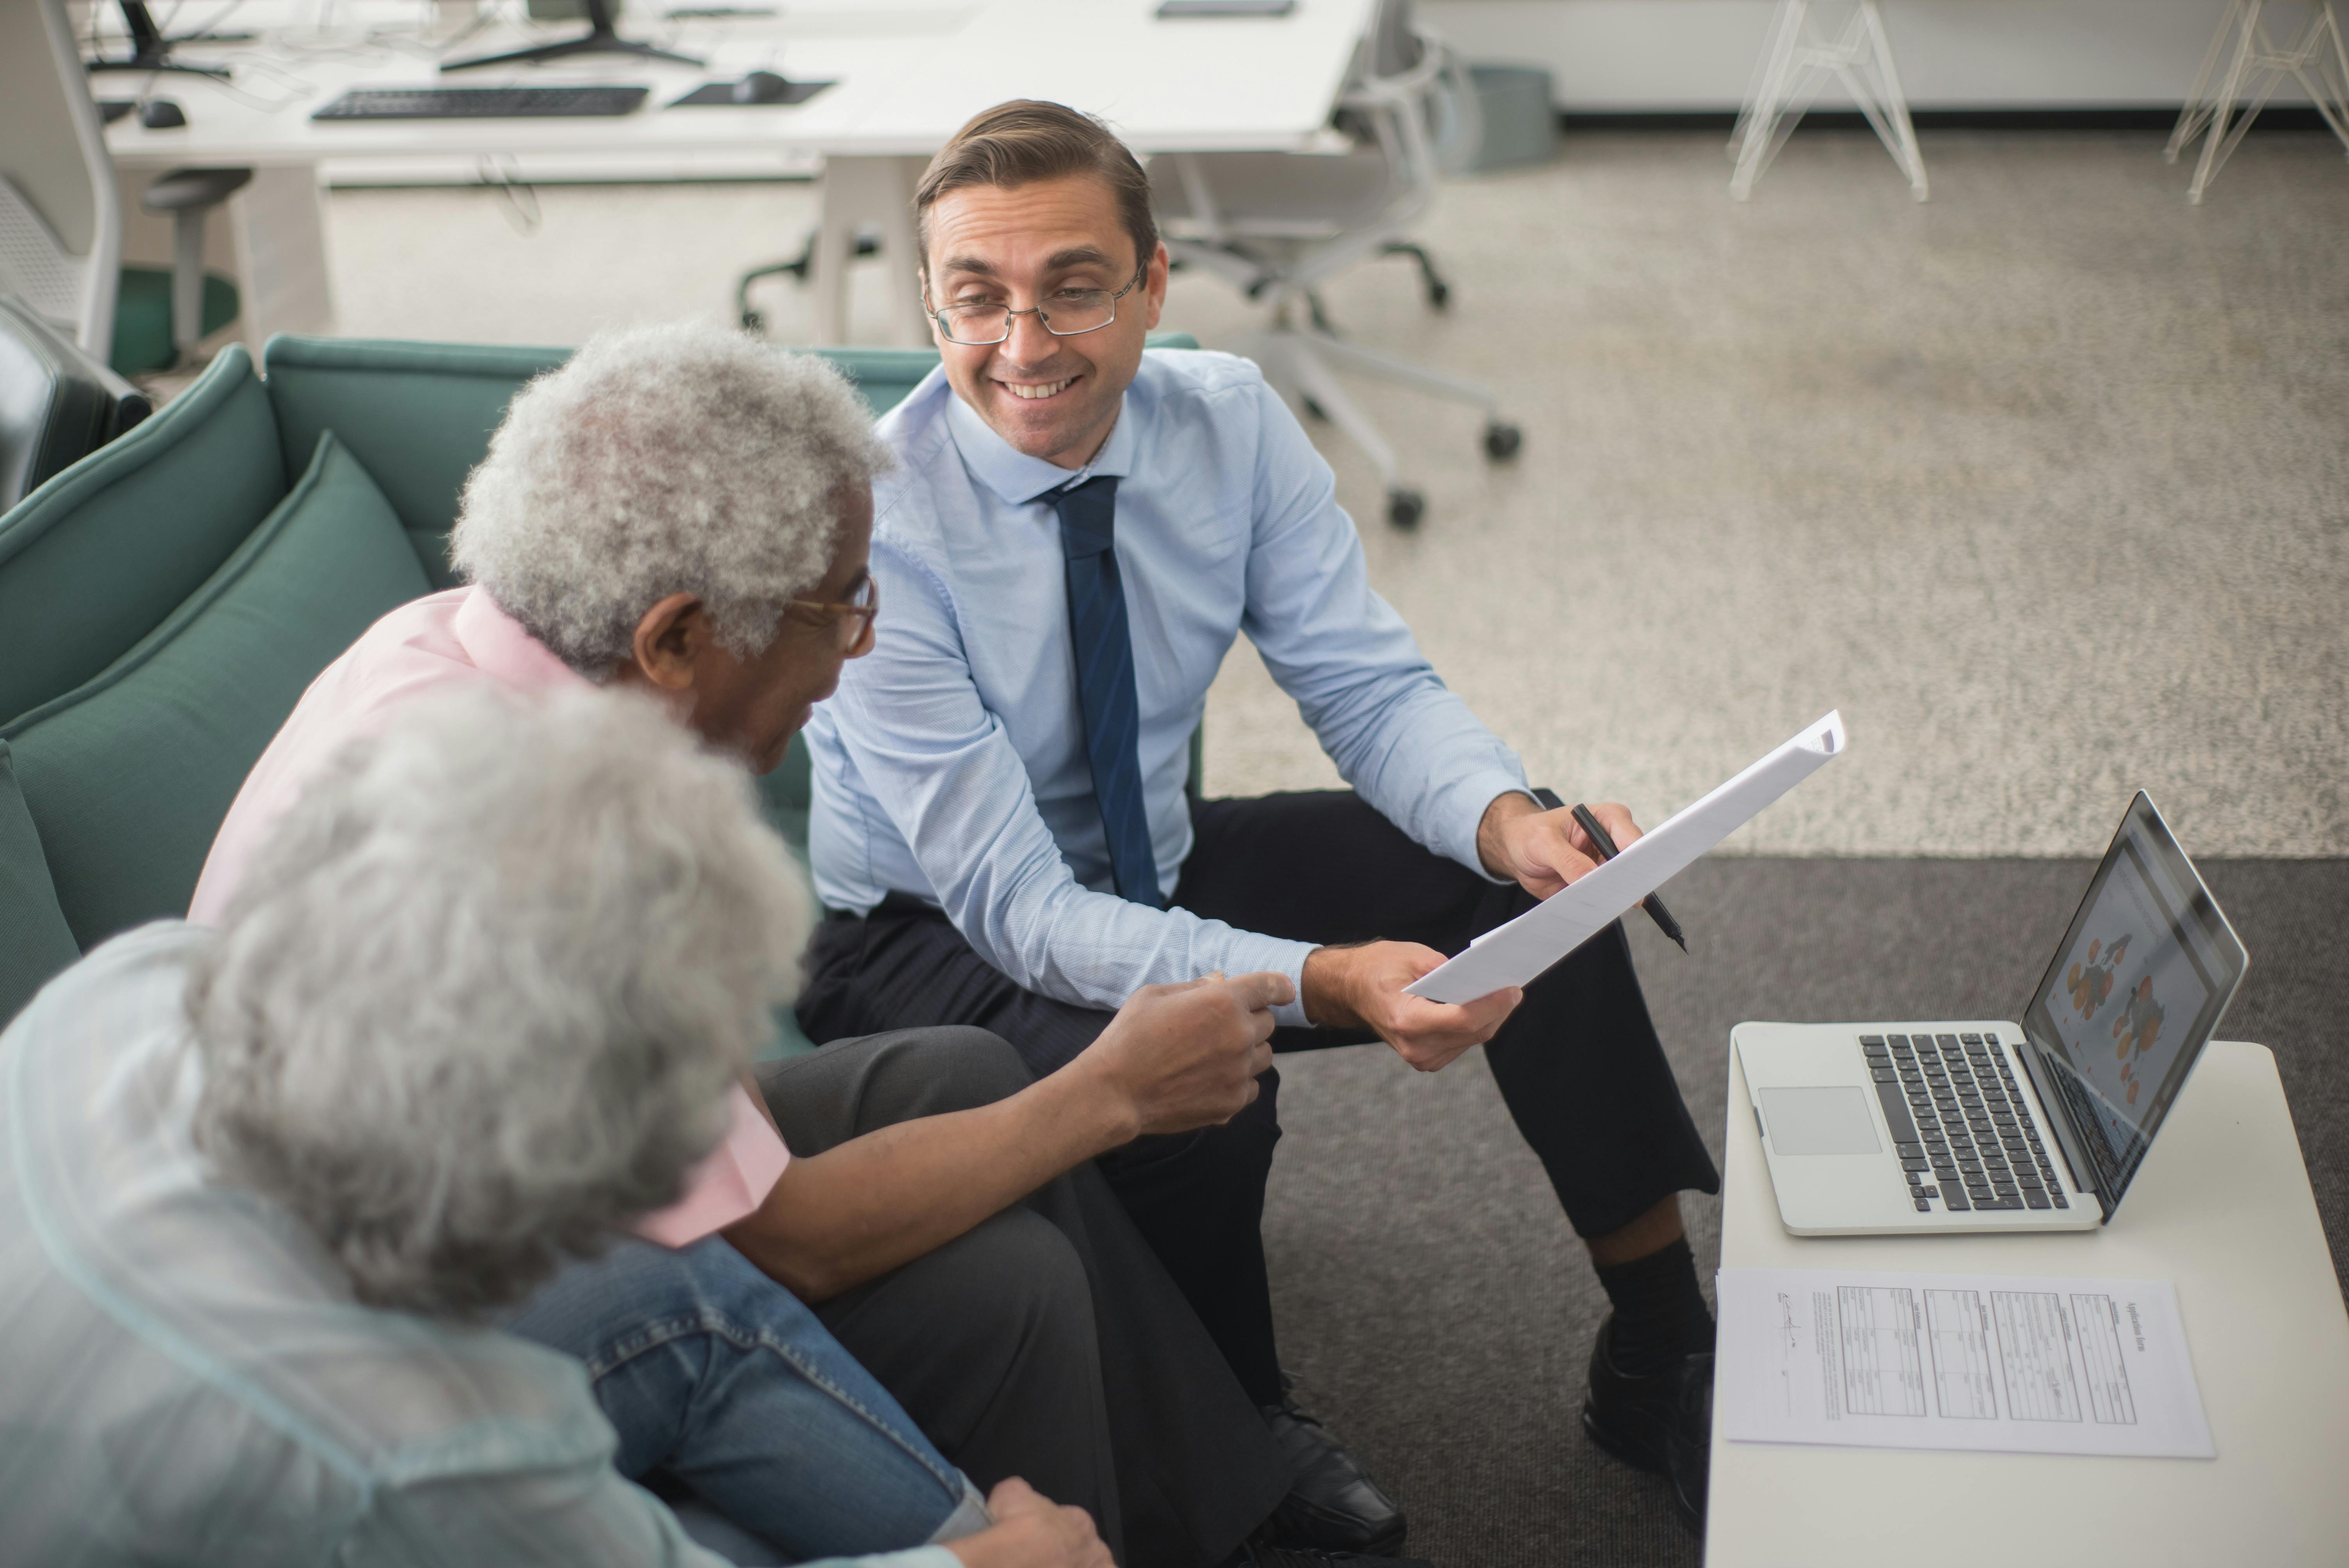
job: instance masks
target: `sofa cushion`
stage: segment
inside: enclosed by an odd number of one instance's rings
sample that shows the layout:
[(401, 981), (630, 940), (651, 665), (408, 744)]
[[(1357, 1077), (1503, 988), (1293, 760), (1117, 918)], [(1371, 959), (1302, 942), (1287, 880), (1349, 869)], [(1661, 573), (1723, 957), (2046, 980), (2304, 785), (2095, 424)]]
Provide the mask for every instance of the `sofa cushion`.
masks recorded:
[(60, 909), (36, 827), (17, 789), (8, 746), (0, 742), (0, 1026), (4, 1026), (47, 981), (78, 959), (80, 951)]
[(78, 461), (0, 518), (0, 722), (5, 722), (85, 684), (119, 659), (211, 578), (287, 492), (269, 400), (243, 346), (232, 345), (180, 396), (132, 430)]
[(393, 510), (359, 465), (331, 434), (318, 438), (315, 459), (296, 487), (228, 559), (145, 638), (88, 683), (0, 727), (14, 754), (17, 778), (41, 839), (67, 925), (84, 949), (132, 924), (183, 913), (218, 826), (249, 771), (312, 679), (384, 613), (430, 590)]

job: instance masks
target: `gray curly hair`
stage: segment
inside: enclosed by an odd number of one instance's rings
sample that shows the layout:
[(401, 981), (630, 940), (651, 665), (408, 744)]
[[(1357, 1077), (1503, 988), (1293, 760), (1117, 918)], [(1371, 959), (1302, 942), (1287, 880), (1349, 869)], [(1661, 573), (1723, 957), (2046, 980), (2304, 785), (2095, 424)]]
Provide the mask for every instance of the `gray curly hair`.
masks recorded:
[(533, 698), (476, 690), (417, 705), (381, 735), (349, 744), (304, 793), (255, 858), (186, 995), (206, 1077), (194, 1122), (198, 1144), (222, 1176), (290, 1209), (339, 1260), (364, 1303), (459, 1316), (517, 1299), (568, 1258), (592, 1254), (628, 1221), (670, 1203), (727, 1126), (726, 1095), (794, 989), (812, 906), (795, 861), (759, 819), (749, 779), (644, 698), (592, 690)]
[(534, 380), (517, 396), (465, 487), (450, 548), (454, 567), (574, 669), (600, 682), (630, 655), (634, 631), (647, 610), (671, 593), (692, 593), (703, 602), (720, 643), (739, 658), (752, 658), (771, 645), (786, 601), (805, 596), (824, 576), (838, 534), (841, 491), (866, 486), (888, 462), (861, 397), (828, 361), (781, 350), (714, 325), (688, 323), (612, 331), (594, 337), (563, 366)]

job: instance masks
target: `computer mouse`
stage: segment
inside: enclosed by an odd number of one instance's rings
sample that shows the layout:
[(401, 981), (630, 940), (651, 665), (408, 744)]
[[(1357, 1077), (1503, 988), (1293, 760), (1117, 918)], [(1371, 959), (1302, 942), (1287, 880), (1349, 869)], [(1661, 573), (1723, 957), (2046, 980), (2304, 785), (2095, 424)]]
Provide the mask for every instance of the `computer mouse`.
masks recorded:
[(149, 129), (170, 129), (185, 127), (188, 123), (184, 111), (174, 100), (158, 98), (146, 100), (140, 108), (140, 124)]
[(731, 94), (735, 102), (744, 104), (762, 104), (781, 102), (784, 99), (791, 85), (785, 77), (774, 72), (763, 70), (755, 70), (747, 74), (734, 85)]

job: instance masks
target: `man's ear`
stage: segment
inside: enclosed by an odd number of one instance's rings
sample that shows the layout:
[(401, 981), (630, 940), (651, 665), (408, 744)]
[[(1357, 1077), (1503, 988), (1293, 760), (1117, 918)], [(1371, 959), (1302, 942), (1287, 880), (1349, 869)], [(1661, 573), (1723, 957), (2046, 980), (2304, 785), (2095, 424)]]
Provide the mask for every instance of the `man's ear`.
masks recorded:
[(1170, 259), (1167, 248), (1162, 241), (1155, 246), (1143, 289), (1146, 302), (1145, 330), (1154, 330), (1159, 325), (1170, 274)]
[(645, 680), (665, 690), (680, 693), (691, 688), (697, 664), (712, 634), (703, 603), (691, 593), (677, 593), (660, 599), (643, 614), (635, 629), (631, 647), (633, 664)]

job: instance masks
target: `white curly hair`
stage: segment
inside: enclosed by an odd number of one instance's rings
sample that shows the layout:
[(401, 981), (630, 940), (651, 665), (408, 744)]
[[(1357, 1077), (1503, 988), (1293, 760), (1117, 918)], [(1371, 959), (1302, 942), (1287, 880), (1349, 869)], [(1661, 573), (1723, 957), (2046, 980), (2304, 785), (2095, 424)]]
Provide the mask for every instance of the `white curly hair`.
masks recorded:
[(670, 1203), (727, 1126), (726, 1095), (795, 989), (812, 904), (794, 860), (759, 817), (749, 777), (643, 697), (591, 689), (527, 698), (509, 691), (476, 690), (419, 703), (382, 734), (347, 745), (289, 811), (254, 860), (186, 993), (205, 1077), (195, 1121), (197, 1142), (224, 1180), (265, 1195), (303, 1221), (342, 1264), (361, 1302), (459, 1316), (518, 1299), (568, 1258), (593, 1254), (629, 1221)]
[(824, 576), (838, 536), (842, 491), (867, 486), (889, 461), (861, 397), (833, 366), (813, 356), (790, 353), (712, 325), (684, 323), (602, 333), (517, 396), (465, 487), (450, 547), (453, 566), (574, 669), (600, 682), (631, 655), (633, 634), (646, 610), (672, 593), (692, 593), (703, 602), (720, 643), (739, 658), (752, 658), (771, 644), (786, 601), (805, 596)]

